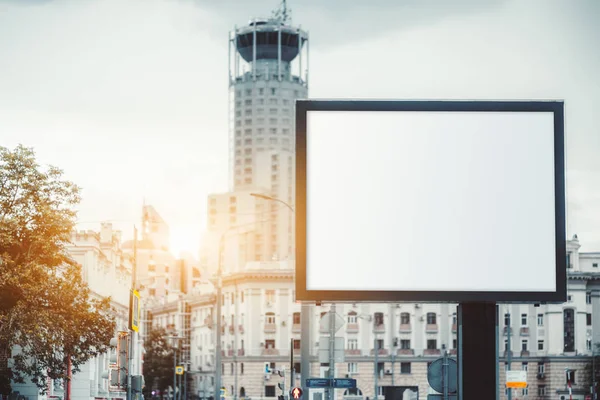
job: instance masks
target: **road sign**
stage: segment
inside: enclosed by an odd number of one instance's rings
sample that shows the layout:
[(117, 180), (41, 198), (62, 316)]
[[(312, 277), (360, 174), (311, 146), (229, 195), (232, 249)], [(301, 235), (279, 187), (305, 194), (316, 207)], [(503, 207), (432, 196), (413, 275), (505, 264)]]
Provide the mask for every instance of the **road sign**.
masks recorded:
[[(436, 392), (443, 393), (443, 366), (444, 358), (439, 358), (430, 365), (427, 372), (427, 378), (430, 385)], [(457, 362), (453, 359), (448, 358), (448, 393), (457, 393)]]
[(325, 378), (308, 378), (310, 379), (306, 379), (306, 386), (310, 388), (327, 388), (331, 387), (331, 379)]
[(511, 388), (522, 389), (527, 387), (527, 371), (518, 370), (514, 371), (506, 371), (506, 387)]
[(302, 395), (302, 389), (298, 387), (296, 387), (291, 390), (291, 392), (292, 398), (298, 400), (296, 399), (300, 399)]
[(177, 375), (183, 375), (184, 373), (184, 367), (182, 366), (176, 366), (176, 367), (175, 371)]
[(323, 331), (330, 332), (330, 324), (333, 315), (335, 328), (334, 329), (335, 332), (342, 328), (345, 322), (345, 319), (337, 313), (327, 312), (320, 320), (320, 330)]
[(129, 329), (136, 332), (139, 332), (140, 310), (140, 293), (136, 290), (131, 290), (130, 293), (129, 319)]
[[(330, 338), (327, 336), (321, 336), (319, 339), (319, 350), (318, 354), (320, 363), (329, 363), (329, 352)], [(335, 337), (335, 344), (334, 361), (340, 363), (345, 362), (345, 352), (344, 337)]]
[(352, 379), (344, 378), (342, 379), (333, 379), (332, 386), (335, 388), (356, 388), (356, 379)]

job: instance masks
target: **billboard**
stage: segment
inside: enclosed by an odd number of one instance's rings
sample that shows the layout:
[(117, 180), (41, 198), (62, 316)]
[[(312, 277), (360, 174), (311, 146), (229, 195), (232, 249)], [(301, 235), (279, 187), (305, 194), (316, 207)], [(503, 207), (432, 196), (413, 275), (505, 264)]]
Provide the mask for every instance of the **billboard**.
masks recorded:
[(549, 303), (566, 301), (565, 167), (564, 156), (563, 101), (359, 101), (304, 100), (296, 102), (296, 301), (334, 301), (505, 302)]

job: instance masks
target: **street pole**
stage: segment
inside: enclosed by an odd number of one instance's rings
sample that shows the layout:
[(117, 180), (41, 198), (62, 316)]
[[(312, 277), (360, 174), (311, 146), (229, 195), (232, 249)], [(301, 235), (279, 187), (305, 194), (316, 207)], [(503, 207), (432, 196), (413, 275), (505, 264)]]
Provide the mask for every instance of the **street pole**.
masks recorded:
[(377, 344), (377, 332), (374, 332), (374, 385), (374, 399), (377, 400), (378, 398), (378, 380), (379, 376), (378, 365), (378, 354), (379, 350)]
[(300, 372), (301, 380), (300, 384), (302, 389), (302, 393), (306, 393), (307, 400), (310, 392), (306, 386), (306, 380), (311, 377), (310, 366), (311, 368), (310, 359), (311, 327), (312, 327), (312, 308), (310, 303), (306, 302), (301, 302), (301, 334), (300, 332), (301, 361)]
[(217, 284), (216, 307), (216, 312), (217, 312), (215, 324), (216, 333), (215, 376), (215, 391), (214, 400), (220, 399), (222, 358), (221, 340), (222, 296), (222, 276), (224, 237), (226, 233), (222, 233), (220, 241), (219, 254), (219, 263), (217, 273)]
[[(511, 316), (509, 311), (508, 313), (509, 317), (509, 325), (506, 327), (507, 331), (507, 346), (508, 350), (507, 357), (507, 371), (511, 371), (512, 353), (511, 339), (512, 319), (512, 314)], [(508, 388), (508, 400), (512, 400), (512, 388)]]
[[(177, 399), (176, 398), (177, 377), (176, 372), (176, 368), (177, 364), (176, 359), (176, 347), (174, 343), (173, 347), (174, 355), (174, 359), (173, 378), (173, 400)], [(175, 339), (173, 339), (174, 341), (175, 344)]]
[[(133, 370), (133, 364), (135, 347), (136, 333), (133, 329), (130, 330), (129, 351), (129, 356), (127, 372), (127, 399), (132, 400), (132, 380), (131, 378)], [(137, 229), (134, 224), (133, 254), (132, 273), (132, 280), (130, 298), (130, 307), (134, 307), (133, 294), (136, 289), (137, 261)], [(137, 319), (134, 314), (137, 310), (134, 308), (130, 311), (131, 318), (135, 320)]]
[(294, 382), (294, 340), (292, 337), (290, 340), (290, 390), (291, 390), (295, 387)]
[[(329, 335), (330, 333), (329, 356), (329, 378), (334, 380), (335, 374), (335, 323), (336, 307), (333, 303), (330, 308), (329, 317), (330, 328)], [(335, 396), (335, 389), (331, 386), (328, 390), (328, 400), (334, 400)]]

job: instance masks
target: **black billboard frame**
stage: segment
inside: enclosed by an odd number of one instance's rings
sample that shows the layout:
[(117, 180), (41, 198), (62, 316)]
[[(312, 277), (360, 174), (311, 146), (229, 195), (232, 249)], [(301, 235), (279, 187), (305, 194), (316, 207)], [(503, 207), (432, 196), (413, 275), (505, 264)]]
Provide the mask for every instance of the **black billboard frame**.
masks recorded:
[[(565, 139), (564, 128), (564, 100), (532, 100), (512, 101), (470, 100), (466, 101), (454, 100), (350, 100), (328, 99), (296, 100), (296, 165), (295, 230), (296, 244), (295, 285), (296, 301), (324, 303), (381, 302), (459, 303), (512, 303), (557, 304), (567, 302), (566, 239)], [(328, 291), (320, 290), (310, 291), (306, 289), (306, 205), (307, 113), (316, 111), (346, 111), (387, 112), (391, 111), (418, 112), (552, 112), (554, 117), (554, 176), (555, 196), (556, 292), (470, 291), (347, 291)]]

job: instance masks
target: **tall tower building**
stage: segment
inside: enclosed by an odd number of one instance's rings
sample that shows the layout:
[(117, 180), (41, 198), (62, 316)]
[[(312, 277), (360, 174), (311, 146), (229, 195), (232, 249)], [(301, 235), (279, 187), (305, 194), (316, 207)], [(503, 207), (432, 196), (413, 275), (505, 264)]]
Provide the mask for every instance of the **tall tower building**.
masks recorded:
[[(308, 33), (291, 24), (287, 5), (284, 1), (271, 17), (252, 19), (248, 25), (234, 29), (229, 35), (229, 84), (230, 118), (229, 125), (230, 193), (210, 195), (208, 207), (208, 230), (213, 233), (212, 248), (219, 248), (218, 242), (225, 242), (225, 254), (237, 254), (234, 267), (228, 260), (227, 255), (223, 258), (217, 255), (203, 256), (207, 264), (220, 260), (225, 264), (225, 270), (238, 270), (250, 261), (281, 261), (293, 258), (294, 250), (293, 213), (280, 203), (252, 197), (250, 193), (258, 193), (274, 197), (290, 204), (294, 203), (295, 149), (295, 100), (308, 97)], [(231, 234), (232, 227), (243, 230), (243, 234)], [(219, 239), (226, 231), (229, 239)]]

